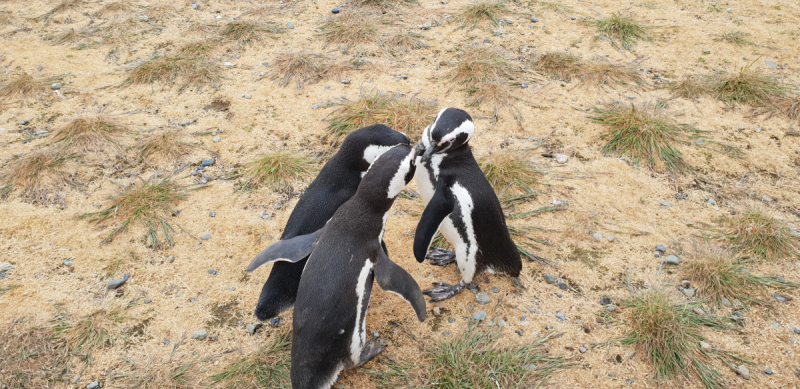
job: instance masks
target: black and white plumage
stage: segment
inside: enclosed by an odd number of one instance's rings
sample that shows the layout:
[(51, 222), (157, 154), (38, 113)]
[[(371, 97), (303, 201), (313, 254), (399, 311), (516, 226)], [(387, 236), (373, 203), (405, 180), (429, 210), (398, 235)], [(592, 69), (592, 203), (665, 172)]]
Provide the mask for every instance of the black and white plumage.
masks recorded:
[[(455, 286), (438, 282), (424, 293), (432, 297), (431, 302), (449, 298), (460, 292), (482, 270), (495, 271), (518, 277), (522, 267), (521, 259), (516, 245), (511, 238), (507, 228), (501, 205), (494, 190), (474, 158), (468, 143), (474, 132), (474, 124), (468, 113), (460, 109), (446, 108), (439, 112), (435, 121), (424, 130), (421, 143), (424, 148), (424, 154), (418, 158), (415, 178), (421, 196), (426, 206), (416, 230), (414, 242), (414, 255), (420, 263), (427, 257), (435, 264), (444, 265), (456, 261), (462, 276), (461, 282)], [(438, 249), (426, 254), (437, 230), (454, 246), (454, 252)]]
[[(354, 195), (362, 178), (376, 157), (395, 145), (411, 143), (407, 136), (384, 125), (373, 125), (356, 130), (348, 135), (341, 145), (339, 151), (327, 162), (299, 200), (289, 218), (280, 240), (284, 240), (315, 232), (324, 226), (338, 208)], [(281, 261), (274, 264), (268, 279), (262, 289), (255, 312), (256, 317), (262, 320), (267, 320), (276, 316), (294, 304), (301, 277), (306, 261), (307, 255), (296, 263)], [(247, 272), (253, 271), (264, 263), (254, 260)]]
[(426, 314), (425, 301), (417, 283), (407, 272), (390, 260), (381, 244), (390, 209), (396, 197), (414, 176), (417, 149), (407, 145), (397, 145), (379, 156), (366, 173), (354, 196), (342, 205), (320, 231), (275, 243), (259, 255), (258, 261), (299, 261), (307, 252), (311, 252), (301, 278), (294, 311), (291, 375), (293, 389), (331, 388), (341, 370), (361, 365), (383, 351), (376, 338), (367, 343), (365, 321), (374, 279), (383, 290), (398, 294), (412, 305), (419, 320), (424, 321)]

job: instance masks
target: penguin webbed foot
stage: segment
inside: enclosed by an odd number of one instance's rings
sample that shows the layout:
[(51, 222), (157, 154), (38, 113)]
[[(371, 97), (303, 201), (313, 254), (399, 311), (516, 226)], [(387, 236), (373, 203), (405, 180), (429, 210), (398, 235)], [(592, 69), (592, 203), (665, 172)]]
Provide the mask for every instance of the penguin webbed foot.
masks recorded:
[(448, 284), (443, 282), (433, 282), (434, 287), (426, 290), (421, 293), (431, 297), (430, 302), (436, 302), (451, 298), (459, 293), (465, 289), (466, 283), (462, 280), (459, 284), (453, 285)]
[(426, 255), (426, 259), (430, 260), (433, 265), (442, 266), (446, 266), (456, 261), (456, 256), (454, 251), (444, 249), (435, 247)]
[(359, 364), (355, 367), (361, 366), (373, 359), (383, 352), (387, 346), (379, 344), (379, 337), (374, 337), (365, 344), (362, 348), (361, 354), (359, 360)]

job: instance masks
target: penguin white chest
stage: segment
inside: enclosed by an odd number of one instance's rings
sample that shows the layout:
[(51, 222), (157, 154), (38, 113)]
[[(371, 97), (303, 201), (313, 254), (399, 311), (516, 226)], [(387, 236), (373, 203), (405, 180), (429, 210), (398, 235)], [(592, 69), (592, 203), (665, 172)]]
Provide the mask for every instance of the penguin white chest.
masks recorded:
[(417, 168), (415, 174), (415, 180), (417, 183), (418, 189), (423, 200), (424, 205), (427, 205), (433, 196), (435, 191), (435, 186), (439, 173), (439, 167), (445, 155), (437, 155), (432, 155), (430, 164), (425, 164), (421, 163), (421, 157), (418, 157), (417, 162)]

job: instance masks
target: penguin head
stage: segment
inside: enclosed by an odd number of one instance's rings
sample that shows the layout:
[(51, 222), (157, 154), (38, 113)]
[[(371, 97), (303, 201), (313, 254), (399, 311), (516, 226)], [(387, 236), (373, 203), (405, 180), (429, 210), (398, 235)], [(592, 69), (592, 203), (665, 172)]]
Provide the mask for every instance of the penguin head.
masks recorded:
[(353, 168), (365, 173), (378, 156), (398, 144), (409, 145), (410, 141), (409, 137), (382, 124), (376, 124), (356, 130), (349, 134), (342, 143), (339, 153), (345, 155), (350, 162)]
[(393, 201), (412, 179), (414, 176), (416, 168), (416, 159), (420, 149), (406, 144), (401, 144), (393, 147), (377, 157), (366, 173), (361, 182), (357, 191), (357, 195), (367, 196), (378, 202), (378, 199), (390, 200), (388, 203), (390, 207)]
[(421, 143), (424, 148), (423, 158), (426, 159), (433, 154), (445, 153), (451, 150), (454, 150), (468, 143), (474, 132), (474, 125), (471, 117), (466, 111), (455, 108), (445, 108), (439, 112), (435, 121), (424, 130)]

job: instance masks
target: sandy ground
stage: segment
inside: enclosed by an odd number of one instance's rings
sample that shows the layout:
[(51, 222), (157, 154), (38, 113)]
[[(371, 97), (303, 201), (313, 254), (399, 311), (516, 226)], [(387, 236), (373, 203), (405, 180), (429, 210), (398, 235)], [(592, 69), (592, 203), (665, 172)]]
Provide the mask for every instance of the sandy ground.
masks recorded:
[[(49, 23), (33, 19), (58, 5), (55, 1), (0, 1), (0, 10), (11, 11), (11, 23), (0, 27), (0, 83), (19, 69), (37, 77), (64, 75), (63, 98), (51, 92), (32, 100), (6, 102), (0, 109), (0, 169), (11, 157), (42, 148), (48, 138), (26, 139), (17, 122), (26, 119), (35, 130), (52, 130), (79, 116), (110, 115), (135, 130), (122, 141), (126, 147), (158, 127), (179, 131), (200, 146), (184, 161), (194, 165), (204, 158), (217, 157), (217, 164), (206, 171), (216, 178), (263, 152), (281, 147), (314, 155), (329, 148), (320, 142), (330, 110), (311, 106), (373, 90), (411, 93), (446, 106), (463, 107), (466, 97), (442, 78), (456, 60), (457, 48), (479, 43), (505, 49), (519, 64), (547, 51), (567, 51), (588, 59), (598, 55), (620, 63), (639, 61), (637, 66), (675, 81), (689, 75), (752, 67), (798, 85), (800, 4), (795, 1), (709, 2), (657, 0), (644, 2), (566, 1), (563, 13), (536, 3), (510, 3), (503, 35), (492, 34), (497, 28), (458, 29), (459, 24), (444, 22), (470, 1), (430, 2), (394, 9), (379, 17), (421, 34), (428, 47), (394, 58), (379, 50), (365, 50), (370, 70), (348, 72), (349, 85), (331, 79), (307, 86), (301, 93), (261, 76), (271, 68), (260, 65), (287, 51), (309, 51), (349, 60), (334, 45), (326, 47), (316, 31), (335, 6), (348, 13), (354, 7), (326, 0), (301, 0), (268, 18), (282, 25), (293, 22), (293, 30), (247, 45), (225, 42), (208, 57), (224, 74), (219, 88), (187, 89), (157, 85), (124, 85), (129, 70), (150, 57), (182, 44), (214, 38), (224, 24), (246, 11), (274, 2), (201, 0), (196, 11), (188, 1), (134, 1), (127, 13), (93, 16), (105, 1), (88, 2), (53, 16)], [(474, 309), (506, 321), (502, 344), (521, 344), (551, 330), (565, 334), (550, 343), (550, 353), (572, 357), (579, 368), (557, 373), (547, 386), (597, 388), (657, 386), (651, 367), (629, 347), (600, 345), (623, 334), (622, 326), (597, 323), (601, 297), (627, 298), (624, 278), (649, 285), (677, 284), (676, 275), (661, 271), (652, 250), (657, 243), (666, 245), (670, 254), (689, 256), (692, 238), (700, 232), (686, 224), (707, 222), (756, 204), (797, 226), (800, 203), (800, 138), (785, 135), (791, 123), (783, 116), (752, 116), (749, 108), (730, 108), (713, 99), (671, 99), (669, 91), (656, 88), (586, 87), (539, 79), (521, 93), (537, 107), (519, 104), (524, 129), (503, 109), (497, 124), (490, 124), (491, 107), (467, 108), (476, 118), (477, 133), (471, 142), (479, 159), (504, 147), (523, 150), (549, 138), (527, 157), (547, 173), (537, 199), (516, 209), (521, 212), (559, 200), (569, 202), (568, 210), (509, 223), (546, 228), (538, 234), (555, 244), (536, 253), (557, 263), (553, 268), (526, 261), (521, 280), (528, 289), (520, 294), (506, 277), (482, 275), (476, 280), (493, 302), (478, 308), (470, 291), (444, 302), (445, 317), (433, 316), (419, 324), (404, 301), (375, 287), (367, 326), (391, 338), (387, 354), (414, 362), (431, 343), (463, 332)], [(297, 198), (275, 209), (282, 196), (267, 189), (239, 195), (235, 191), (236, 182), (217, 179), (179, 204), (176, 222), (193, 235), (212, 234), (206, 241), (178, 232), (174, 248), (156, 252), (144, 245), (143, 230), (137, 226), (102, 246), (111, 224), (97, 225), (74, 216), (102, 209), (120, 186), (153, 174), (153, 169), (137, 165), (117, 171), (109, 166), (79, 166), (86, 187), (67, 192), (66, 207), (31, 205), (14, 196), (0, 203), (0, 262), (16, 266), (0, 287), (20, 285), (0, 296), (0, 328), (6, 328), (18, 317), (40, 326), (65, 311), (76, 317), (150, 298), (124, 311), (129, 318), (112, 328), (122, 340), (95, 353), (95, 363), (83, 371), (78, 382), (57, 387), (84, 387), (95, 379), (115, 387), (106, 377), (131, 370), (125, 358), (164, 358), (183, 334), (206, 328), (216, 341), (185, 340), (174, 356), (179, 361), (208, 357), (232, 348), (251, 354), (274, 332), (291, 327), (291, 311), (281, 316), (283, 323), (251, 337), (241, 324), (257, 322), (252, 313), (268, 267), (247, 276), (244, 270), (253, 256), (279, 235)], [(746, 157), (737, 160), (694, 147), (683, 148), (688, 161), (699, 169), (697, 176), (670, 177), (601, 153), (603, 128), (588, 119), (585, 109), (606, 101), (666, 102), (678, 121), (710, 132), (712, 138), (741, 147)], [(731, 387), (771, 388), (800, 386), (793, 371), (800, 367), (793, 326), (800, 326), (797, 300), (771, 309), (751, 308), (743, 334), (706, 332), (713, 343), (755, 362), (749, 382), (722, 368)], [(387, 226), (386, 241), (393, 260), (409, 271), (424, 288), (434, 280), (458, 281), (453, 269), (416, 264), (410, 249), (422, 202), (399, 198)], [(634, 52), (621, 52), (595, 36), (597, 31), (579, 20), (623, 12), (652, 27), (655, 41), (639, 43)], [(93, 23), (109, 23), (130, 18), (140, 22), (116, 38), (97, 42), (90, 38), (55, 46), (46, 38)], [(751, 272), (800, 281), (800, 263), (751, 265)], [(748, 31), (760, 46), (737, 46), (712, 40), (718, 34), (734, 30)], [(240, 355), (237, 351), (203, 361), (200, 378), (218, 372)], [(375, 388), (367, 375), (352, 370), (336, 384), (351, 388)], [(105, 290), (107, 279), (132, 276), (120, 295)], [(230, 115), (204, 109), (216, 97), (231, 101)], [(543, 282), (543, 273), (556, 274), (571, 285), (567, 292)], [(398, 333), (392, 322), (401, 322), (418, 337), (417, 343)], [(540, 154), (551, 151), (571, 156), (563, 166)], [(775, 70), (765, 65), (766, 60), (786, 66)], [(179, 181), (188, 185), (194, 180), (183, 172)], [(120, 266), (109, 275), (106, 268), (118, 260)], [(427, 22), (435, 25), (427, 31), (416, 27)], [(685, 201), (675, 198), (680, 190), (689, 196)], [(219, 143), (206, 133), (218, 130)], [(265, 220), (260, 217), (264, 210), (275, 215)], [(225, 303), (232, 308), (218, 314)], [(775, 375), (760, 373), (770, 367)]]

